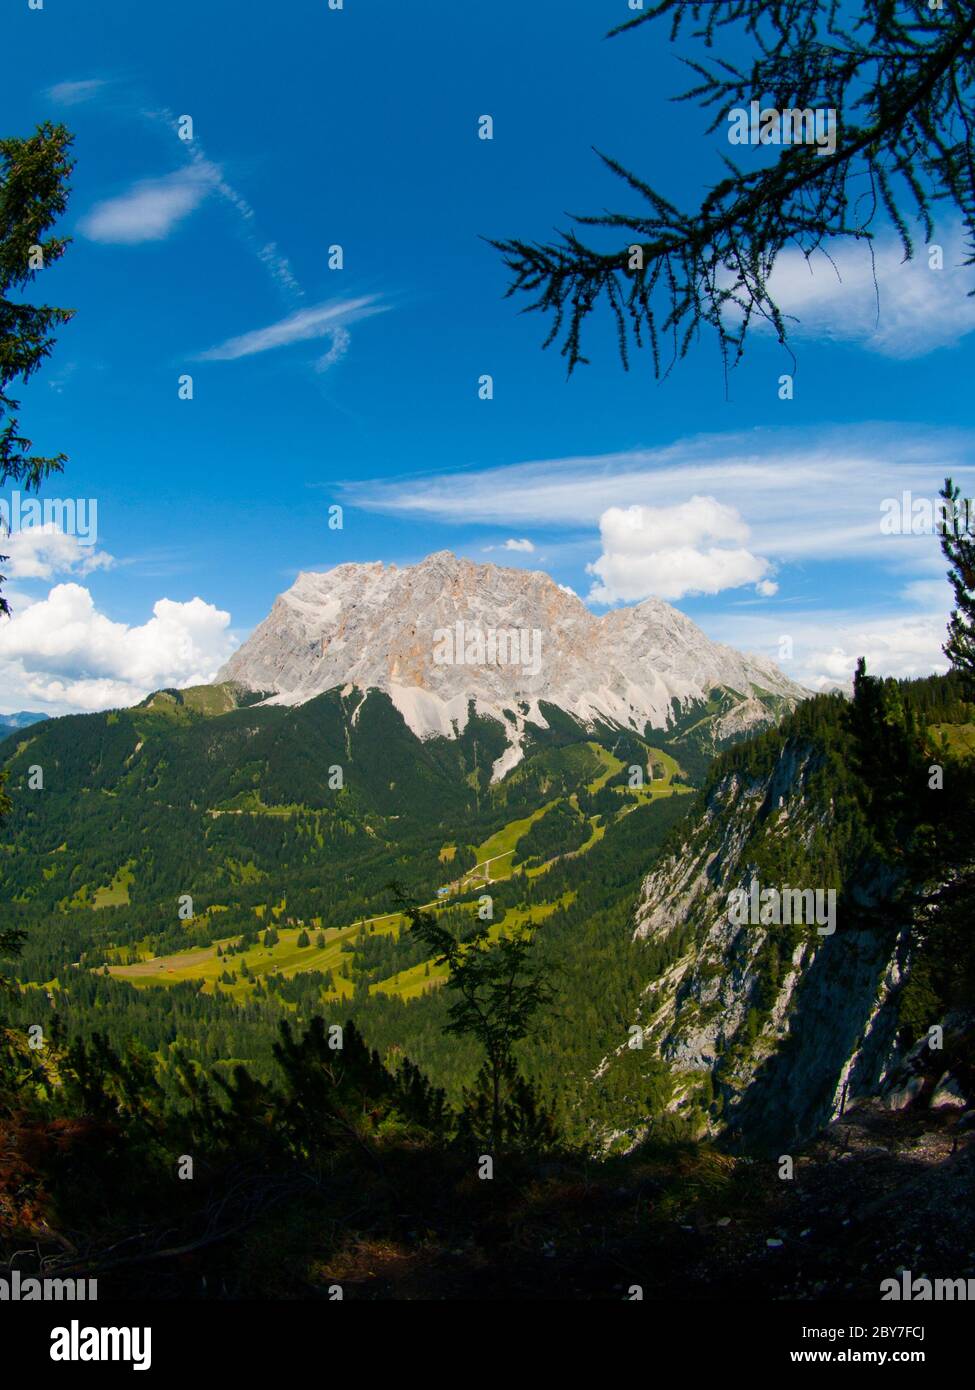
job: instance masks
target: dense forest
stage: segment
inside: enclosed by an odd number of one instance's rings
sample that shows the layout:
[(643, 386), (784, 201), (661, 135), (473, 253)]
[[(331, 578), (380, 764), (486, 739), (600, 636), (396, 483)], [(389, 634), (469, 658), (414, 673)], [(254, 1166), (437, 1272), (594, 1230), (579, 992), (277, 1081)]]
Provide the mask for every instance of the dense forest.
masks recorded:
[[(11, 1003), (11, 1019), (24, 1026), (55, 1013), (76, 1039), (103, 1033), (118, 1046), (131, 1039), (164, 1064), (182, 1049), (209, 1066), (246, 1059), (258, 1076), (269, 1075), (280, 1022), (306, 1023), (322, 1008), (338, 1022), (351, 1017), (385, 1059), (409, 1055), (457, 1099), (477, 1071), (475, 1048), (443, 1036), (444, 993), (423, 946), (399, 919), (367, 920), (394, 907), (392, 884), (421, 901), (447, 879), (454, 884), (438, 914), (459, 936), (476, 916), (485, 888), (490, 890), (492, 924), (503, 932), (507, 920), (540, 924), (539, 953), (560, 980), (559, 1005), (546, 1025), (564, 1034), (557, 1051), (541, 1039), (524, 1042), (526, 1068), (572, 1127), (570, 1099), (622, 1026), (642, 969), (625, 933), (627, 916), (650, 857), (691, 801), (675, 759), (673, 779), (664, 773), (666, 736), (654, 735), (656, 752), (632, 735), (609, 730), (598, 743), (561, 718), (500, 787), (475, 774), (475, 747), (491, 749), (490, 732), (469, 726), (463, 738), (441, 747), (416, 743), (381, 699), (374, 701), (388, 753), (379, 772), (368, 757), (360, 767), (358, 739), (343, 752), (346, 786), (335, 792), (324, 784), (345, 733), (338, 732), (312, 786), (304, 741), (343, 708), (337, 694), (292, 711), (231, 711), (218, 717), (180, 720), (139, 710), (76, 719), (52, 741), (12, 741), (11, 782), (35, 764), (46, 768), (42, 809), (24, 792), (12, 817), (3, 867), (13, 891), (13, 918), (26, 933), (17, 969), (26, 989)], [(220, 966), (213, 977), (157, 980), (142, 988), (109, 971), (158, 958), (191, 959), (200, 948)], [(420, 775), (416, 800), (396, 798), (394, 738), (413, 746), (430, 772), (429, 800)], [(209, 763), (228, 754), (241, 719), (249, 732), (247, 772), (222, 771), (211, 789)], [(92, 815), (72, 817), (66, 778), (91, 778)], [(489, 883), (474, 874), (478, 846), (509, 843)], [(659, 774), (655, 790), (627, 788), (628, 768), (647, 765)], [(608, 987), (593, 996), (590, 972), (603, 967)], [(377, 733), (361, 716), (355, 727), (368, 748)], [(398, 981), (419, 968), (418, 990), (402, 990)], [(191, 890), (192, 914), (178, 915), (179, 894)], [(305, 769), (305, 782), (291, 782), (288, 758)], [(139, 742), (151, 756), (137, 769), (131, 752)], [(237, 789), (260, 777), (261, 798)], [(298, 727), (283, 737), (282, 716)]]

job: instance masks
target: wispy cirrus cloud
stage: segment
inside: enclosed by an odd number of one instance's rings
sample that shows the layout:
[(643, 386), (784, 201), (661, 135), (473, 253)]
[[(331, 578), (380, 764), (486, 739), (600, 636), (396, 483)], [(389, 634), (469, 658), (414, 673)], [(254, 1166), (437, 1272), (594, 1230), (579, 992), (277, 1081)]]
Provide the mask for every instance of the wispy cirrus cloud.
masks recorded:
[[(140, 116), (152, 124), (165, 126), (185, 159), (185, 167), (163, 176), (139, 180), (124, 193), (96, 204), (80, 223), (81, 233), (94, 241), (131, 245), (164, 239), (211, 195), (219, 197), (237, 213), (244, 238), (252, 252), (267, 271), (276, 286), (294, 303), (304, 298), (304, 292), (287, 259), (274, 240), (266, 241), (256, 231), (256, 215), (250, 203), (229, 181), (221, 165), (208, 157), (198, 137), (183, 140), (181, 121), (167, 108), (138, 106)], [(64, 83), (49, 92), (66, 104), (88, 99), (104, 82), (94, 80), (84, 83)]]
[(197, 355), (197, 361), (231, 361), (298, 343), (331, 336), (332, 346), (316, 365), (324, 371), (343, 355), (349, 343), (348, 324), (385, 311), (388, 306), (380, 303), (377, 295), (367, 295), (356, 298), (333, 300), (294, 313), (268, 326), (233, 337)]
[(187, 159), (189, 168), (204, 171), (213, 178), (213, 189), (238, 215), (245, 240), (256, 257), (269, 273), (277, 288), (294, 302), (304, 298), (304, 292), (287, 259), (274, 241), (263, 242), (255, 230), (257, 223), (255, 211), (248, 200), (228, 179), (222, 167), (208, 157), (197, 135), (190, 140), (180, 138), (181, 122), (169, 108), (142, 109), (141, 115), (151, 122), (164, 125), (178, 139)]
[(828, 247), (829, 255), (817, 251), (808, 261), (800, 251), (789, 247), (778, 256), (769, 283), (769, 291), (784, 313), (798, 320), (788, 326), (792, 335), (853, 343), (890, 358), (911, 359), (956, 342), (975, 329), (975, 299), (967, 297), (975, 285), (973, 267), (963, 265), (969, 254), (962, 229), (955, 226), (934, 240), (941, 250), (941, 268), (933, 268), (928, 247), (918, 245), (913, 260), (905, 261), (900, 243), (888, 238), (876, 241), (872, 259), (868, 245), (851, 241)]
[(785, 560), (861, 558), (875, 551), (889, 557), (895, 539), (880, 532), (881, 502), (906, 490), (934, 496), (947, 472), (970, 491), (975, 484), (975, 437), (956, 431), (903, 424), (870, 423), (862, 426), (758, 431), (689, 437), (663, 447), (591, 456), (552, 458), (483, 469), (347, 483), (342, 490), (346, 504), (381, 513), (523, 532), (530, 527), (594, 534), (607, 508), (674, 508), (701, 494), (738, 511), (750, 529), (749, 548), (754, 554)]
[(219, 186), (220, 176), (218, 168), (205, 160), (192, 163), (185, 168), (159, 178), (139, 181), (123, 194), (96, 204), (79, 224), (79, 231), (90, 240), (102, 243), (135, 245), (145, 242), (163, 240)]
[(45, 96), (59, 105), (72, 106), (81, 104), (94, 98), (109, 83), (104, 79), (86, 79), (75, 81), (65, 81), (54, 85), (46, 90)]
[[(889, 592), (889, 576), (904, 584), (943, 584), (944, 565), (936, 539), (932, 534), (890, 534), (883, 529), (886, 499), (935, 498), (947, 473), (970, 495), (975, 489), (975, 438), (957, 431), (874, 423), (858, 427), (828, 427), (694, 437), (663, 448), (598, 456), (549, 459), (481, 470), (345, 484), (342, 501), (365, 510), (468, 527), (540, 528), (557, 540), (545, 550), (580, 563), (593, 580), (587, 600), (596, 603), (634, 602), (652, 595), (673, 600), (692, 595), (718, 595), (750, 585), (757, 595), (749, 602), (771, 614), (802, 593), (808, 601), (808, 566), (855, 563), (876, 592)], [(937, 654), (941, 625), (919, 617), (914, 627), (925, 630), (924, 650)]]
[[(78, 229), (89, 239), (101, 243), (131, 245), (164, 240), (213, 194), (235, 210), (245, 243), (291, 306), (305, 299), (305, 291), (277, 243), (258, 234), (256, 214), (249, 201), (229, 181), (222, 166), (209, 158), (198, 138), (184, 139), (183, 121), (168, 108), (142, 104), (138, 111), (144, 120), (167, 127), (185, 158), (185, 167), (160, 177), (140, 180), (123, 193), (97, 203), (82, 220)], [(386, 311), (389, 306), (380, 303), (377, 294), (358, 297), (330, 301), (295, 311), (284, 319), (252, 332), (235, 336), (196, 356), (198, 361), (235, 360), (299, 342), (325, 338), (329, 346), (312, 365), (321, 375), (346, 357), (352, 341), (348, 326), (366, 317)], [(82, 100), (81, 83), (77, 93), (66, 89), (72, 84), (64, 84), (63, 100)]]

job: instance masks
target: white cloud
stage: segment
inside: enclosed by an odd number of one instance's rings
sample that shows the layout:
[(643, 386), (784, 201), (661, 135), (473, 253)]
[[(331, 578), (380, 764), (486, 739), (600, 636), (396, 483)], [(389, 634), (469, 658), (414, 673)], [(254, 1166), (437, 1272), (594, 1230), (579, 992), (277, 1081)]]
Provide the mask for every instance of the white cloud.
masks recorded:
[(257, 251), (258, 259), (266, 266), (275, 282), (294, 297), (301, 299), (304, 295), (304, 291), (291, 269), (290, 264), (285, 256), (279, 253), (275, 242), (269, 242)]
[(927, 246), (916, 246), (914, 259), (905, 263), (900, 243), (888, 239), (875, 244), (873, 265), (867, 243), (844, 242), (829, 248), (829, 256), (816, 252), (808, 263), (800, 251), (790, 247), (779, 255), (769, 282), (769, 291), (784, 313), (797, 316), (799, 323), (789, 326), (789, 332), (855, 343), (888, 357), (908, 359), (954, 343), (975, 329), (975, 300), (967, 296), (973, 287), (972, 268), (963, 266), (967, 253), (962, 232), (956, 229), (935, 241), (943, 249), (943, 269), (930, 269)]
[(495, 528), (568, 527), (578, 537), (581, 528), (595, 530), (606, 509), (637, 507), (672, 509), (686, 503), (690, 494), (703, 494), (741, 513), (750, 531), (748, 551), (775, 564), (848, 558), (864, 562), (921, 567), (939, 562), (937, 546), (929, 536), (890, 536), (881, 532), (882, 501), (910, 489), (917, 496), (935, 497), (948, 472), (970, 495), (975, 486), (975, 440), (956, 432), (901, 424), (831, 427), (691, 437), (662, 448), (593, 456), (557, 458), (474, 471), (347, 484), (342, 490), (345, 502), (365, 510)]
[(68, 360), (56, 375), (48, 376), (47, 381), (48, 387), (57, 394), (63, 394), (64, 387), (77, 371), (78, 363)]
[(852, 681), (857, 659), (865, 656), (868, 672), (874, 675), (913, 678), (947, 670), (948, 664), (942, 650), (945, 634), (944, 623), (931, 616), (874, 618), (860, 619), (848, 614), (844, 621), (840, 616), (796, 625), (800, 644), (796, 651), (794, 664), (781, 663), (788, 674), (815, 689)]
[(48, 89), (45, 94), (48, 98), (58, 104), (69, 106), (77, 105), (92, 99), (107, 83), (102, 79), (88, 79), (77, 81), (67, 81), (54, 85)]
[(947, 613), (946, 600), (947, 590), (945, 576), (945, 563), (939, 559), (938, 566), (940, 578), (916, 580), (906, 585), (902, 591), (902, 596), (907, 602), (928, 608), (939, 613)]
[(851, 683), (858, 657), (865, 657), (869, 674), (910, 678), (946, 671), (948, 664), (942, 650), (950, 602), (950, 591), (943, 576), (940, 582), (926, 581), (908, 583), (898, 594), (898, 611), (858, 613), (849, 609), (827, 609), (801, 614), (779, 609), (773, 614), (727, 612), (701, 623), (711, 635), (742, 650), (754, 650), (775, 662), (792, 678), (814, 690)]
[(89, 713), (115, 708), (128, 708), (149, 693), (120, 680), (102, 679), (76, 680), (53, 677), (17, 671), (12, 667), (4, 670), (5, 682), (5, 712), (12, 713), (20, 709), (31, 708), (52, 716), (75, 713)]
[(536, 548), (532, 541), (527, 539), (508, 538), (500, 546), (490, 545), (482, 548), (484, 553), (489, 553), (499, 549), (510, 552), (515, 552), (534, 553)]
[(674, 600), (689, 594), (712, 594), (762, 580), (769, 568), (769, 562), (754, 555), (741, 544), (749, 539), (749, 529), (738, 512), (708, 496), (695, 495), (689, 501), (670, 507), (629, 506), (607, 508), (600, 520), (603, 555), (586, 569), (601, 581), (591, 588), (589, 600), (597, 603), (632, 602), (651, 596)]
[(220, 171), (206, 160), (200, 160), (161, 178), (140, 181), (122, 195), (99, 203), (82, 219), (79, 228), (83, 235), (96, 242), (131, 245), (165, 239), (174, 227), (198, 207), (206, 197), (220, 186)]
[(80, 544), (78, 538), (64, 532), (53, 523), (47, 523), (0, 535), (3, 553), (8, 556), (8, 571), (11, 578), (22, 580), (31, 579), (52, 579), (56, 573), (86, 575), (96, 570), (110, 568), (114, 563), (113, 557), (106, 552), (97, 550), (94, 546)]
[(331, 328), (332, 340), (331, 345), (326, 353), (315, 361), (315, 370), (319, 373), (323, 373), (343, 359), (347, 352), (351, 342), (351, 336), (347, 329), (339, 323)]
[[(878, 673), (908, 677), (946, 668), (942, 652), (948, 597), (944, 562), (934, 535), (886, 535), (881, 529), (884, 500), (904, 493), (935, 499), (946, 474), (951, 474), (966, 496), (975, 495), (975, 440), (963, 432), (901, 423), (697, 436), (659, 449), (527, 462), (489, 469), (348, 484), (342, 491), (346, 503), (390, 515), (496, 528), (561, 528), (558, 544), (544, 546), (548, 555), (557, 549), (575, 564), (598, 553), (596, 531), (605, 512), (643, 508), (657, 515), (657, 527), (643, 528), (650, 559), (625, 555), (615, 534), (596, 575), (608, 591), (634, 602), (645, 590), (669, 597), (732, 582), (756, 584), (757, 596), (694, 615), (712, 637), (777, 661), (779, 635), (793, 634), (796, 658), (779, 663), (796, 679), (813, 686), (848, 680), (861, 653)], [(692, 493), (730, 510), (722, 542), (698, 535), (685, 508)], [(847, 562), (841, 589), (848, 607), (800, 613), (799, 605), (817, 589), (820, 574), (831, 587), (835, 576), (825, 567), (833, 561)], [(658, 560), (669, 538), (694, 553)], [(744, 550), (737, 559), (710, 561), (709, 549)], [(753, 562), (769, 562), (766, 572), (754, 578)], [(877, 594), (897, 596), (889, 603), (877, 600)], [(734, 516), (747, 528), (736, 533)]]
[[(246, 241), (260, 262), (267, 270), (279, 290), (283, 290), (292, 301), (304, 298), (304, 292), (287, 259), (278, 249), (276, 242), (270, 241), (262, 244), (255, 231), (256, 217), (255, 211), (245, 197), (227, 180), (221, 167), (208, 159), (198, 135), (194, 134), (192, 142), (180, 140), (180, 144), (186, 154), (190, 166), (212, 178), (215, 192), (231, 206), (238, 215)], [(141, 113), (149, 120), (163, 123), (176, 137), (181, 135), (181, 121), (168, 107)]]
[(197, 597), (185, 603), (162, 598), (155, 603), (152, 617), (139, 627), (116, 622), (97, 610), (89, 590), (75, 583), (66, 583), (53, 587), (47, 596), (0, 624), (0, 685), (4, 690), (4, 702), (10, 709), (45, 705), (60, 713), (68, 709), (96, 709), (135, 703), (156, 687), (193, 685), (210, 681), (236, 645), (229, 631), (230, 615)]
[(334, 353), (342, 354), (349, 343), (345, 325), (385, 310), (374, 294), (353, 299), (335, 300), (294, 313), (272, 325), (237, 336), (198, 355), (198, 361), (235, 360), (277, 348), (330, 335), (334, 336), (332, 350), (317, 364), (320, 370), (332, 364)]

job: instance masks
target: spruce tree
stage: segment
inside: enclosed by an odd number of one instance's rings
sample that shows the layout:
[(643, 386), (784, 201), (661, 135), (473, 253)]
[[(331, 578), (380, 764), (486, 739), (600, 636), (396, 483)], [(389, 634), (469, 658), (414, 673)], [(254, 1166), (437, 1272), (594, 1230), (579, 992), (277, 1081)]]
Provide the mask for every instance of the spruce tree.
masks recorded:
[[(19, 955), (26, 933), (22, 930), (0, 924), (0, 960), (11, 959)], [(13, 805), (4, 790), (7, 774), (0, 774), (0, 826)], [(8, 977), (0, 969), (0, 995), (14, 987)]]
[[(11, 299), (63, 256), (70, 239), (46, 235), (56, 220), (66, 210), (71, 169), (70, 149), (73, 138), (64, 126), (44, 123), (29, 137), (0, 139), (0, 488), (10, 480), (34, 491), (49, 474), (61, 470), (67, 455), (44, 456), (33, 452), (32, 441), (19, 432), (18, 402), (8, 394), (8, 387), (16, 381), (27, 382), (49, 356), (56, 341), (55, 330), (71, 319), (75, 311)], [(9, 607), (0, 592), (0, 614), (9, 614)]]
[(970, 498), (965, 506), (959, 490), (948, 477), (941, 493), (943, 504), (940, 529), (942, 551), (949, 566), (948, 579), (954, 593), (954, 607), (949, 619), (948, 639), (943, 649), (953, 668), (963, 676), (972, 698), (975, 698), (975, 536), (971, 528), (975, 513)]
[(533, 931), (519, 926), (491, 941), (486, 924), (478, 923), (472, 935), (458, 940), (431, 913), (404, 903), (402, 909), (410, 922), (411, 931), (434, 951), (435, 964), (448, 966), (447, 988), (456, 995), (448, 1008), (447, 1033), (475, 1038), (485, 1054), (484, 1086), (488, 1128), (492, 1145), (496, 1150), (506, 1130), (510, 1132), (508, 1097), (516, 1093), (518, 1077), (515, 1046), (531, 1032), (538, 1009), (551, 1001), (554, 994), (531, 959)]

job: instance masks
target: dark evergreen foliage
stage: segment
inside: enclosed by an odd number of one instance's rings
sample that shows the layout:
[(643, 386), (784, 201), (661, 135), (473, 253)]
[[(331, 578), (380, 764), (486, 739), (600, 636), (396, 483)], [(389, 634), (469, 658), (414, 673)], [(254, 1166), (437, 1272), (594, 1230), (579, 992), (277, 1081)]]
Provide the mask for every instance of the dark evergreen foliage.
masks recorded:
[[(644, 179), (608, 155), (599, 156), (637, 201), (638, 209), (575, 217), (576, 228), (601, 228), (628, 240), (605, 247), (588, 244), (574, 228), (547, 244), (516, 238), (494, 242), (512, 276), (508, 293), (528, 295), (526, 307), (551, 319), (545, 347), (559, 340), (570, 371), (584, 362), (582, 327), (598, 304), (610, 310), (623, 366), (628, 367), (632, 348), (649, 347), (657, 376), (685, 354), (702, 326), (715, 331), (726, 367), (739, 360), (754, 319), (769, 323), (784, 344), (788, 324), (769, 287), (777, 255), (789, 244), (807, 256), (844, 238), (871, 246), (880, 216), (893, 227), (908, 258), (914, 254), (911, 219), (929, 243), (933, 238), (935, 212), (941, 204), (971, 230), (973, 223), (975, 19), (968, 4), (931, 9), (926, 0), (864, 0), (853, 8), (831, 0), (659, 0), (612, 31), (617, 34), (670, 18), (672, 41), (688, 28), (701, 47), (687, 62), (698, 82), (678, 98), (712, 112), (710, 132), (723, 125), (729, 108), (747, 108), (753, 98), (777, 111), (831, 109), (839, 113), (835, 149), (827, 152), (805, 143), (781, 145), (774, 163), (748, 167), (724, 157), (727, 175), (709, 189), (699, 208), (686, 213)], [(741, 38), (755, 55), (741, 67), (730, 57)]]
[[(64, 126), (44, 123), (30, 137), (0, 139), (0, 487), (11, 480), (22, 484), (28, 491), (37, 489), (45, 477), (62, 469), (67, 455), (45, 456), (33, 453), (32, 441), (19, 433), (18, 402), (8, 394), (8, 387), (18, 380), (25, 383), (34, 375), (55, 346), (55, 331), (73, 318), (74, 310), (28, 304), (9, 297), (36, 281), (37, 275), (62, 257), (71, 239), (47, 235), (55, 222), (65, 211), (73, 162), (69, 156), (73, 138)], [(0, 592), (0, 616), (10, 613), (8, 605)]]

